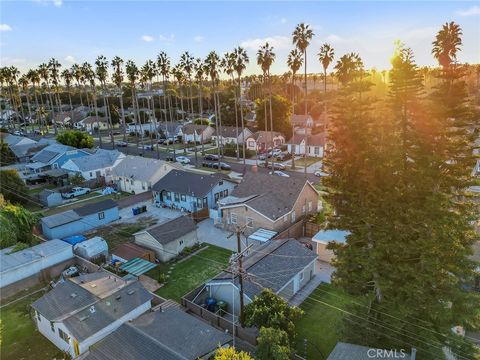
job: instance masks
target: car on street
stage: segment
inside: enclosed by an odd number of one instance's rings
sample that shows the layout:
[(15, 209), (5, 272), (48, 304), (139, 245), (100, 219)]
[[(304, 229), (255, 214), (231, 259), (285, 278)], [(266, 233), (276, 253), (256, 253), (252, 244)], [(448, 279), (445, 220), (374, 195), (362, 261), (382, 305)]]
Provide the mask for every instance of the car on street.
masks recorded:
[(79, 196), (83, 195), (88, 194), (92, 191), (91, 190), (90, 188), (78, 187), (74, 187), (69, 191), (65, 193), (62, 193), (62, 197), (68, 199), (72, 199)]
[(19, 136), (23, 136), (25, 135), (23, 131), (17, 130), (13, 132), (13, 135)]
[[(275, 175), (283, 177), (289, 177), (291, 176), (286, 173), (282, 171), (276, 170), (277, 171), (273, 171), (274, 176)], [(272, 173), (272, 172), (269, 172), (270, 176)]]
[(202, 167), (206, 167), (211, 168), (225, 170), (231, 170), (231, 166), (229, 164), (222, 162), (203, 162), (202, 165)]
[(190, 159), (188, 157), (182, 156), (177, 156), (176, 159), (176, 161), (180, 163), (185, 165), (186, 164), (190, 164)]
[[(270, 162), (267, 164), (267, 168), (275, 170), (285, 170), (286, 168), (287, 167), (283, 164), (279, 163), (273, 163), (273, 165), (272, 166), (272, 162)], [(265, 167), (265, 163), (263, 163), (259, 165)], [(273, 166), (273, 168), (271, 167)]]
[(115, 142), (116, 146), (121, 147), (127, 147), (128, 143), (127, 145), (127, 142), (120, 140)]
[(207, 155), (206, 154), (204, 158), (205, 160), (214, 161), (218, 161), (219, 159), (218, 155), (212, 154), (208, 154)]
[(320, 170), (316, 170), (314, 173), (315, 176), (319, 177), (323, 177), (328, 176), (328, 174)]
[(292, 157), (290, 153), (286, 153), (283, 152), (279, 153), (279, 154), (275, 156), (277, 160), (282, 161), (284, 161), (290, 159)]
[(161, 138), (159, 139), (158, 139), (157, 143), (160, 144), (164, 144), (166, 140), (165, 138)]

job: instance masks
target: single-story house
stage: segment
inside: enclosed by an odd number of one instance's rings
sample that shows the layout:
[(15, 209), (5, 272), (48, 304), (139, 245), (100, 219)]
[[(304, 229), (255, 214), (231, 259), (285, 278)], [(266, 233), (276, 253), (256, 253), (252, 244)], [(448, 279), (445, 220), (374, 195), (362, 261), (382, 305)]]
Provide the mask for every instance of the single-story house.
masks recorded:
[(220, 330), (174, 306), (169, 306), (158, 310), (144, 314), (131, 322), (124, 324), (114, 332), (91, 348), (89, 354), (82, 360), (128, 360), (132, 359), (153, 360), (188, 360), (209, 359), (218, 347), (228, 346), (231, 341), (231, 336)]
[(388, 358), (392, 359), (396, 358), (404, 360), (415, 360), (416, 356), (416, 349), (412, 348), (410, 354), (405, 351), (405, 349), (398, 348), (397, 350), (393, 349), (380, 349), (348, 343), (338, 342), (326, 360), (366, 360)]
[(292, 126), (294, 129), (294, 133), (301, 134), (303, 134), (310, 133), (312, 128), (315, 126), (313, 118), (309, 115), (292, 114), (291, 117), (291, 122)]
[(48, 144), (43, 144), (36, 141), (27, 137), (22, 136), (18, 136), (7, 133), (0, 133), (0, 143), (4, 143), (8, 145), (9, 149), (11, 150), (15, 157), (18, 162), (28, 162), (31, 157), (37, 152)]
[(76, 125), (77, 128), (81, 127), (88, 130), (88, 131), (92, 132), (96, 129), (105, 130), (109, 128), (108, 120), (107, 117), (93, 116), (87, 116), (87, 117), (77, 122)]
[(247, 149), (260, 152), (263, 152), (270, 148), (274, 147), (279, 147), (285, 143), (285, 138), (282, 134), (278, 132), (262, 131), (258, 131), (247, 138), (246, 147)]
[[(249, 304), (266, 288), (270, 289), (276, 294), (288, 301), (304, 287), (314, 276), (317, 255), (295, 239), (270, 240), (255, 249), (243, 259), (243, 269), (249, 275), (243, 279), (244, 297), (244, 303)], [(223, 272), (213, 279), (205, 283), (203, 289), (198, 293), (195, 302), (200, 305), (204, 305), (206, 298), (214, 298), (218, 301), (222, 300), (229, 304), (227, 312), (238, 316), (240, 305), (239, 301), (240, 297), (239, 292), (238, 276), (234, 278), (233, 283), (231, 273)]]
[(45, 147), (36, 154), (31, 158), (31, 163), (27, 164), (27, 167), (31, 169), (31, 171), (36, 173), (52, 169), (58, 169), (69, 160), (72, 159), (91, 155), (87, 150), (79, 149), (69, 146), (57, 143), (49, 145)]
[(294, 134), (292, 137), (287, 143), (287, 148), (289, 153), (297, 155), (306, 155), (310, 157), (323, 157), (325, 144), (325, 133), (321, 133), (314, 135), (307, 135), (309, 136)]
[(43, 205), (47, 207), (52, 207), (57, 206), (63, 203), (63, 199), (61, 193), (59, 192), (48, 189), (44, 189), (38, 194), (38, 198), (39, 200), (42, 204)]
[(127, 125), (127, 133), (136, 133), (141, 135), (139, 136), (146, 136), (146, 133), (148, 130), (148, 134), (153, 134), (155, 131), (155, 124), (152, 122), (148, 122), (141, 124), (142, 123), (134, 124), (136, 123), (131, 123)]
[(63, 238), (73, 235), (81, 234), (85, 232), (105, 225), (119, 219), (119, 212), (117, 203), (111, 199), (109, 199), (93, 203), (60, 213), (41, 218), (40, 222), (42, 227), (42, 232), (48, 239)]
[(196, 222), (188, 216), (182, 216), (164, 223), (150, 227), (134, 234), (135, 238), (135, 244), (155, 251), (157, 257), (161, 262), (166, 262), (175, 257), (186, 247), (190, 247), (194, 245), (198, 242), (196, 231)]
[(212, 140), (217, 143), (225, 145), (230, 144), (243, 144), (244, 140), (251, 136), (253, 133), (246, 127), (242, 132), (242, 128), (237, 128), (233, 126), (221, 126), (221, 133), (219, 136), (219, 131), (217, 128), (212, 136)]
[(212, 209), (216, 208), (218, 200), (228, 196), (233, 190), (236, 184), (221, 174), (209, 174), (189, 172), (178, 170), (172, 170), (152, 186), (154, 200), (169, 207), (180, 209), (191, 212), (196, 212), (202, 209)]
[(144, 259), (151, 262), (155, 262), (155, 252), (151, 250), (133, 243), (125, 243), (121, 244), (115, 248), (112, 252), (112, 260), (117, 261), (124, 263), (136, 258)]
[(301, 216), (316, 213), (320, 207), (319, 200), (319, 193), (309, 181), (298, 177), (283, 177), (261, 173), (247, 172), (242, 181), (233, 191), (230, 196), (224, 198), (219, 201), (219, 219), (218, 226), (234, 232), (238, 225), (248, 236), (260, 228), (277, 232), (281, 232), (299, 220)]
[(158, 124), (158, 128), (159, 132), (163, 134), (165, 138), (170, 137), (178, 137), (183, 136), (183, 124), (179, 122), (173, 122), (167, 121), (165, 124), (165, 121), (159, 121)]
[(122, 191), (134, 194), (142, 193), (151, 190), (152, 186), (172, 170), (179, 168), (179, 165), (170, 162), (137, 156), (129, 156), (124, 157), (122, 161), (115, 165), (112, 169), (112, 181), (116, 184), (118, 189)]
[(63, 126), (72, 126), (76, 127), (75, 124), (79, 123), (79, 121), (85, 118), (85, 116), (84, 112), (75, 111), (71, 112), (73, 111), (66, 111), (58, 113), (55, 114), (55, 116), (54, 121), (58, 124), (62, 125)]
[(111, 150), (97, 149), (95, 153), (89, 156), (71, 159), (61, 166), (65, 170), (72, 174), (80, 174), (84, 179), (89, 180), (104, 177), (107, 181), (110, 180), (113, 167), (120, 163), (125, 157), (123, 153), (117, 150)]
[(39, 331), (56, 346), (61, 350), (66, 352), (73, 358), (85, 353), (90, 347), (112, 333), (123, 324), (136, 318), (150, 309), (153, 295), (146, 290), (139, 281), (122, 279), (110, 273), (103, 272), (84, 274), (74, 278), (70, 278), (61, 283), (57, 284), (54, 288), (31, 305), (35, 311), (34, 320)]
[(345, 244), (348, 236), (350, 233), (349, 231), (335, 230), (321, 230), (312, 237), (312, 241), (316, 244), (316, 252), (320, 260), (329, 263), (333, 260), (334, 256), (333, 251), (326, 248), (330, 242), (335, 242), (341, 244)]
[(203, 125), (187, 124), (183, 129), (183, 141), (189, 143), (187, 142), (205, 143), (211, 141), (213, 135), (216, 130), (212, 127), (207, 125)]
[(29, 248), (12, 253), (13, 247), (11, 247), (0, 250), (0, 288), (12, 284), (36, 274), (45, 269), (73, 258), (72, 246), (64, 241), (55, 239)]

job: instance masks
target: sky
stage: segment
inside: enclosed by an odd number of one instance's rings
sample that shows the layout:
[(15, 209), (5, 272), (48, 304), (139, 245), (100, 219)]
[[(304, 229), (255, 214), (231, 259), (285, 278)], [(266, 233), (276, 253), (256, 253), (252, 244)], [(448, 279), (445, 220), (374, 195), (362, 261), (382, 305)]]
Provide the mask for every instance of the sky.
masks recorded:
[(448, 21), (456, 21), (463, 28), (463, 48), (458, 58), (460, 62), (480, 63), (480, 1), (352, 1), (315, 1), (301, 2), (279, 1), (120, 1), (28, 0), (10, 1), (0, 0), (0, 66), (17, 66), (22, 72), (54, 57), (66, 67), (86, 61), (93, 63), (97, 56), (104, 55), (110, 60), (117, 55), (125, 60), (132, 59), (140, 66), (148, 59), (155, 59), (159, 51), (166, 51), (174, 64), (185, 50), (197, 57), (204, 57), (212, 50), (222, 54), (238, 46), (246, 48), (250, 57), (246, 74), (261, 73), (256, 61), (256, 51), (267, 41), (273, 46), (277, 58), (271, 69), (272, 73), (281, 74), (288, 71), (286, 63), (288, 52), (293, 48), (291, 35), (297, 23), (304, 22), (312, 27), (315, 35), (307, 51), (308, 73), (322, 72), (317, 55), (322, 44), (328, 42), (335, 48), (335, 58), (352, 51), (359, 53), (367, 68), (388, 69), (394, 49), (394, 41), (398, 39), (413, 50), (418, 65), (436, 65), (431, 53), (431, 43), (442, 24)]

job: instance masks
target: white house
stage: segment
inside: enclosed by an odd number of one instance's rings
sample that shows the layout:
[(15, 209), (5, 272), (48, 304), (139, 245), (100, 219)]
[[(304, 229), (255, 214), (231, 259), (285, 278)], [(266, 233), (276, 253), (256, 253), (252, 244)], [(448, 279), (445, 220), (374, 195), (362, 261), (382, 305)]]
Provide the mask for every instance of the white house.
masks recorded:
[(287, 148), (289, 153), (297, 155), (306, 155), (310, 157), (323, 157), (324, 152), (325, 140), (325, 134), (323, 133), (313, 135), (304, 135), (294, 134), (291, 139), (287, 143)]
[(122, 161), (125, 157), (125, 155), (117, 150), (111, 150), (97, 149), (95, 153), (89, 156), (71, 159), (61, 166), (62, 169), (66, 170), (70, 173), (77, 173), (82, 175), (84, 179), (88, 180), (103, 177), (108, 181), (110, 180), (112, 173), (112, 169)]
[(160, 160), (128, 155), (112, 169), (112, 180), (117, 186), (119, 190), (135, 194), (146, 192), (151, 190), (152, 186), (173, 169), (180, 169), (180, 166), (177, 164)]
[(187, 142), (205, 143), (211, 141), (212, 137), (216, 130), (212, 127), (207, 125), (186, 124), (183, 130), (183, 141), (189, 143)]
[(258, 131), (253, 134), (247, 138), (246, 147), (249, 150), (257, 151), (261, 152), (265, 151), (269, 148), (274, 147), (279, 147), (285, 143), (285, 137), (281, 133), (277, 132), (262, 131)]
[(127, 125), (127, 133), (135, 133), (135, 132), (143, 136), (145, 136), (145, 134), (148, 130), (148, 134), (153, 134), (155, 131), (155, 124), (151, 122), (148, 122), (143, 124), (139, 124), (131, 123)]
[(102, 271), (97, 273), (83, 274), (78, 277), (68, 279), (58, 284), (49, 292), (36, 301), (31, 305), (35, 312), (34, 320), (39, 331), (56, 346), (61, 350), (67, 352), (73, 358), (85, 353), (90, 347), (112, 333), (123, 324), (136, 318), (150, 309), (153, 295), (148, 292), (138, 280), (125, 280), (107, 272)]
[(88, 116), (82, 120), (78, 121), (75, 126), (77, 128), (84, 128), (92, 132), (97, 128), (101, 130), (105, 130), (109, 128), (108, 122), (106, 117), (102, 117), (98, 116), (98, 118), (95, 116)]
[[(220, 135), (217, 134), (219, 133), (218, 128), (212, 136), (212, 140), (217, 143), (217, 138), (219, 143), (224, 145), (231, 144), (243, 144), (244, 140), (251, 136), (253, 133), (246, 127), (242, 132), (242, 129), (231, 126), (222, 126)], [(238, 136), (236, 135), (238, 131)]]

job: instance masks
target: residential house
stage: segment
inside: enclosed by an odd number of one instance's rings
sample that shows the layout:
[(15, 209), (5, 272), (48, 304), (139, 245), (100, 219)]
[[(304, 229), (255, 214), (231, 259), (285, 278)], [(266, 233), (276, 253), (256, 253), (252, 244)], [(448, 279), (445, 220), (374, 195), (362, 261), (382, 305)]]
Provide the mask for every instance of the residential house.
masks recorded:
[(251, 136), (253, 133), (247, 127), (242, 131), (241, 127), (237, 128), (233, 126), (221, 126), (221, 134), (219, 135), (219, 131), (217, 128), (212, 136), (212, 140), (220, 144), (226, 145), (231, 144), (229, 145), (236, 144), (243, 144), (244, 140)]
[(315, 126), (313, 118), (309, 115), (305, 115), (293, 114), (291, 116), (291, 123), (294, 130), (294, 133), (299, 134), (305, 135), (306, 133), (310, 133), (312, 128)]
[(256, 113), (252, 111), (252, 112), (247, 113), (244, 118), (246, 122), (250, 124), (254, 124), (256, 121)]
[(166, 262), (175, 257), (186, 247), (190, 247), (198, 243), (196, 232), (196, 223), (190, 216), (181, 216), (180, 217), (173, 219), (161, 224), (150, 227), (134, 234), (135, 238), (135, 244), (155, 251), (157, 257), (161, 262)]
[(145, 122), (147, 123), (139, 124), (131, 123), (127, 125), (127, 133), (136, 133), (140, 135), (141, 136), (147, 136), (147, 134), (153, 134), (155, 131), (155, 124), (152, 122)]
[(67, 126), (71, 126), (76, 128), (78, 127), (74, 125), (77, 124), (86, 117), (84, 113), (83, 112), (75, 111), (75, 109), (72, 113), (72, 111), (68, 111), (57, 113), (55, 114), (54, 121), (58, 124), (65, 127)]
[(161, 134), (166, 138), (171, 137), (175, 137), (175, 138), (183, 136), (183, 125), (181, 122), (175, 121), (167, 121), (166, 124), (163, 120), (158, 123), (158, 129)]
[(58, 239), (49, 241), (40, 243), (40, 244), (20, 251), (12, 252), (14, 246), (0, 250), (0, 289), (39, 273), (43, 270), (73, 258), (72, 245)]
[[(248, 276), (243, 278), (244, 305), (251, 303), (264, 289), (268, 289), (288, 301), (304, 287), (314, 276), (317, 255), (295, 239), (270, 240), (255, 249), (244, 258), (242, 266)], [(237, 275), (232, 281), (232, 273), (222, 272), (213, 279), (205, 283), (202, 289), (198, 292), (195, 300), (196, 304), (204, 305), (206, 298), (215, 298), (217, 302), (222, 300), (229, 304), (228, 313), (238, 316), (240, 307), (239, 280)]]
[(41, 218), (40, 222), (42, 227), (42, 232), (47, 239), (64, 238), (73, 235), (81, 234), (85, 232), (105, 225), (119, 219), (119, 212), (117, 203), (110, 199), (93, 203), (60, 213)]
[(166, 306), (162, 305), (160, 310), (146, 313), (131, 322), (124, 324), (114, 332), (91, 348), (89, 354), (82, 360), (129, 360), (133, 359), (152, 360), (187, 360), (210, 359), (218, 347), (228, 346), (231, 341), (231, 336), (222, 331), (174, 306)]
[(89, 116), (85, 118), (76, 123), (77, 128), (81, 127), (87, 130), (91, 133), (93, 133), (97, 129), (104, 130), (109, 129), (109, 126), (107, 117), (93, 116)]
[(137, 194), (152, 190), (152, 186), (172, 170), (179, 168), (179, 165), (174, 163), (154, 159), (135, 156), (126, 156), (123, 160), (114, 166), (111, 172), (112, 176), (112, 181), (116, 184), (118, 189), (122, 191), (134, 194)]
[(19, 136), (14, 135), (6, 133), (0, 133), (0, 143), (6, 143), (11, 151), (15, 156), (17, 162), (28, 162), (33, 155), (48, 144), (40, 143), (27, 137)]
[(57, 206), (63, 203), (63, 199), (61, 193), (59, 192), (48, 189), (43, 189), (38, 195), (39, 200), (42, 205), (48, 207), (52, 207)]
[(108, 181), (110, 180), (112, 173), (112, 169), (122, 161), (125, 157), (125, 155), (117, 150), (111, 150), (97, 149), (94, 154), (89, 156), (71, 159), (61, 166), (65, 170), (72, 174), (80, 174), (84, 179), (89, 180), (104, 177)]
[(261, 152), (265, 152), (270, 148), (274, 147), (278, 147), (282, 146), (285, 142), (285, 138), (282, 134), (278, 132), (262, 131), (258, 131), (247, 138), (246, 147), (249, 150)]
[(154, 198), (157, 202), (173, 208), (180, 209), (191, 212), (196, 212), (202, 209), (212, 209), (216, 208), (218, 200), (228, 196), (234, 189), (235, 183), (230, 180), (224, 174), (209, 174), (189, 172), (178, 170), (173, 170), (163, 177), (157, 182), (152, 187)]
[(233, 191), (230, 196), (219, 200), (219, 214), (220, 220), (217, 225), (233, 232), (237, 227), (243, 228), (246, 234), (250, 235), (260, 228), (273, 231), (280, 232), (294, 224), (303, 216), (316, 213), (319, 208), (319, 193), (309, 181), (298, 177), (283, 177), (261, 173), (247, 172), (243, 180)]
[(415, 360), (416, 356), (416, 348), (411, 349), (411, 354), (407, 353), (404, 349), (380, 349), (348, 343), (338, 342), (326, 360), (365, 360), (387, 358), (407, 360)]
[(297, 155), (306, 155), (310, 157), (317, 157), (322, 158), (324, 154), (325, 138), (325, 133), (320, 133), (315, 135), (302, 135), (294, 134), (291, 139), (287, 143), (287, 148), (289, 153)]
[(341, 244), (345, 244), (347, 238), (350, 233), (349, 231), (335, 230), (321, 230), (312, 237), (312, 241), (317, 244), (315, 250), (320, 260), (329, 263), (334, 259), (334, 254), (332, 250), (327, 249), (327, 245), (332, 242)]
[(95, 273), (83, 274), (77, 277), (69, 278), (58, 284), (51, 290), (31, 305), (35, 312), (34, 319), (39, 332), (61, 350), (67, 353), (73, 358), (85, 353), (90, 347), (112, 333), (123, 324), (136, 318), (150, 309), (153, 295), (147, 291), (138, 280), (125, 280), (105, 271)]
[(48, 170), (53, 169), (57, 169), (61, 168), (64, 163), (71, 159), (87, 156), (91, 155), (87, 150), (79, 149), (69, 146), (57, 143), (49, 145), (45, 147), (37, 153), (31, 158), (31, 163), (27, 164), (27, 167), (33, 172), (37, 173)]
[(205, 143), (210, 142), (215, 131), (213, 127), (207, 125), (203, 125), (187, 124), (183, 129), (183, 141), (189, 143), (187, 142)]

